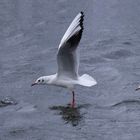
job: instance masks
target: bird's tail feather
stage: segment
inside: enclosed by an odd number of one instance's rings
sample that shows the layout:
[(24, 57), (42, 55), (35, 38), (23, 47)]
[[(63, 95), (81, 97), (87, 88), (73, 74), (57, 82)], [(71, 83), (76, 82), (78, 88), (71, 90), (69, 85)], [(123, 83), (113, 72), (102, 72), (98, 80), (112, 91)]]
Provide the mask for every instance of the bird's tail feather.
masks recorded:
[(78, 84), (84, 86), (90, 87), (96, 85), (97, 83), (97, 82), (94, 78), (87, 74), (83, 74), (79, 79), (79, 80)]

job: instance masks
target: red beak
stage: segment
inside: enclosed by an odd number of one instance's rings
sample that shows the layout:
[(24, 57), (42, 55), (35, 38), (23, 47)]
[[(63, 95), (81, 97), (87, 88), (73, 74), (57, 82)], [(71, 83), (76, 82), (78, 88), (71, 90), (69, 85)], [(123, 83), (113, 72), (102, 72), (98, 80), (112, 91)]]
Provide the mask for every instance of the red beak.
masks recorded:
[(134, 89), (137, 90), (135, 91), (140, 90), (139, 86), (138, 88)]
[(32, 86), (37, 85), (35, 84), (37, 83), (33, 83), (33, 84), (30, 85)]

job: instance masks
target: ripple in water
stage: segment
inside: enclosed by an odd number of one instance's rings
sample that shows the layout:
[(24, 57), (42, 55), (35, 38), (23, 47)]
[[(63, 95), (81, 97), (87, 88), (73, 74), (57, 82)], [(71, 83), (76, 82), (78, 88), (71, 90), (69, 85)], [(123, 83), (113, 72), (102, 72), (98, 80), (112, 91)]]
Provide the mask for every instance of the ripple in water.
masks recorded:
[(116, 107), (121, 106), (134, 105), (140, 105), (140, 100), (132, 99), (128, 99), (130, 100), (124, 100), (113, 105), (110, 107)]
[(132, 55), (132, 52), (131, 52), (127, 50), (121, 49), (122, 50), (113, 51), (104, 55), (105, 58), (113, 59), (117, 59), (126, 58)]

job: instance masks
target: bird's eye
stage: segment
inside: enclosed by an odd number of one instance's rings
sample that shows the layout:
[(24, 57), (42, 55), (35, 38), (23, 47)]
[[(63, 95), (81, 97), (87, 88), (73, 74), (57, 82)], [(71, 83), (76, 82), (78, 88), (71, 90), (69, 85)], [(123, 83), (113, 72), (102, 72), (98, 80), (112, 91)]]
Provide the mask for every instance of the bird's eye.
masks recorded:
[(40, 82), (40, 80), (37, 81)]
[(44, 82), (44, 79), (42, 79), (42, 82)]

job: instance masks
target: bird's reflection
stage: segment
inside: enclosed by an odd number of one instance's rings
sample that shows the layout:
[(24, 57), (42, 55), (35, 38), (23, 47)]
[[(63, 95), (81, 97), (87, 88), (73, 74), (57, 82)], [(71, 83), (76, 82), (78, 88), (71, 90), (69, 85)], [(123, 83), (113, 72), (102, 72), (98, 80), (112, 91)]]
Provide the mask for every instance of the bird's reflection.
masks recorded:
[(55, 110), (58, 111), (59, 115), (62, 115), (62, 119), (67, 123), (69, 123), (73, 126), (77, 126), (81, 121), (83, 118), (84, 112), (83, 115), (81, 112), (80, 114), (80, 109), (82, 108), (86, 108), (90, 105), (88, 104), (80, 105), (74, 108), (72, 108), (69, 104), (66, 106), (54, 106), (50, 107), (51, 110)]

